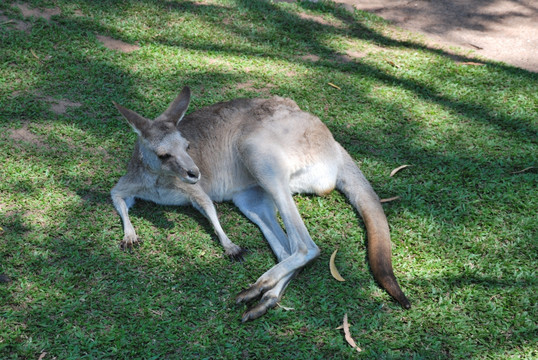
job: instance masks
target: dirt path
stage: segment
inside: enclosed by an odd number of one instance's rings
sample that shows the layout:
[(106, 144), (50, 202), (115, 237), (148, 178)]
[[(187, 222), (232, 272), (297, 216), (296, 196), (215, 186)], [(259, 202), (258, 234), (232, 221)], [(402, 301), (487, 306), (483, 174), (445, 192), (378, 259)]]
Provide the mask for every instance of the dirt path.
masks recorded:
[(433, 43), (448, 46), (453, 45), (472, 50), (477, 54), (487, 58), (507, 63), (534, 72), (538, 72), (538, 0), (429, 0), (334, 0), (335, 2), (354, 6), (356, 8), (374, 13), (405, 29), (422, 33)]

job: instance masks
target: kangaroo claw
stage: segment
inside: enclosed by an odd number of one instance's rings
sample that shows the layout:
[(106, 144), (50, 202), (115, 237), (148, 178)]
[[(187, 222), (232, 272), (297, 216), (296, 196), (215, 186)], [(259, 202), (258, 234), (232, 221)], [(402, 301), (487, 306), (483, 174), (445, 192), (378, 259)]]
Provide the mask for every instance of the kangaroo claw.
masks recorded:
[(249, 253), (248, 249), (242, 248), (240, 248), (240, 250), (238, 252), (230, 254), (226, 254), (230, 257), (231, 260), (238, 262), (243, 263), (245, 260), (244, 256), (248, 254)]
[(135, 246), (141, 243), (142, 241), (141, 239), (135, 236), (134, 238), (125, 238), (121, 241), (120, 245), (120, 249), (124, 251), (128, 250), (132, 250), (134, 246)]

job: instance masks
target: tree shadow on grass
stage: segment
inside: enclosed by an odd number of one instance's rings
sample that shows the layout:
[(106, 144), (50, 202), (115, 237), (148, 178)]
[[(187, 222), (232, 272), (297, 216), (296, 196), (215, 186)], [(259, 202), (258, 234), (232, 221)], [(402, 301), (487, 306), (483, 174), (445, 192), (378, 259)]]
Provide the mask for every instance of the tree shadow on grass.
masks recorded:
[[(122, 254), (110, 237), (122, 238), (120, 221), (108, 199), (108, 191), (121, 170), (114, 169), (107, 179), (63, 173), (57, 177), (66, 188), (77, 193), (84, 204), (65, 208), (57, 223), (42, 229), (32, 229), (36, 238), (14, 222), (8, 229), (33, 245), (29, 251), (14, 245), (7, 251), (20, 251), (25, 259), (34, 259), (30, 269), (38, 269), (42, 273), (23, 275), (44, 288), (48, 294), (44, 298), (26, 299), (31, 310), (9, 309), (10, 316), (27, 324), (29, 329), (59, 326), (57, 344), (78, 346), (88, 351), (95, 349), (88, 339), (98, 338), (102, 350), (115, 346), (127, 354), (137, 351), (134, 342), (148, 348), (156, 341), (169, 342), (169, 349), (183, 347), (199, 354), (215, 355), (211, 346), (220, 343), (208, 338), (218, 325), (222, 334), (234, 342), (252, 337), (250, 330), (276, 353), (284, 345), (275, 340), (284, 339), (277, 329), (285, 325), (261, 321), (242, 327), (233, 322), (240, 312), (218, 304), (206, 293), (225, 288), (228, 292), (222, 301), (230, 301), (236, 291), (255, 277), (244, 269), (222, 274), (222, 259), (189, 259), (181, 249), (174, 249), (170, 255), (159, 249)], [(449, 53), (412, 42), (394, 40), (373, 30), (342, 11), (330, 6), (300, 3), (305, 9), (323, 12), (341, 20), (348, 27), (343, 29), (308, 18), (304, 18), (266, 2), (237, 1), (239, 9), (260, 20), (259, 26), (266, 34), (233, 23), (221, 24), (246, 42), (242, 45), (188, 42), (164, 38), (141, 38), (146, 42), (191, 50), (238, 56), (261, 57), (287, 61), (330, 73), (335, 71), (367, 77), (380, 84), (402, 88), (414, 94), (419, 100), (460, 113), (471, 121), (499, 127), (510, 136), (522, 141), (537, 134), (531, 119), (525, 116), (490, 115), (490, 109), (483, 103), (451, 98), (442, 94), (434, 87), (403, 74), (358, 60), (344, 64), (334, 60), (340, 53), (324, 43), (322, 35), (347, 36), (370, 41), (383, 47), (423, 50), (441, 57), (452, 57)], [(67, 64), (88, 61), (88, 81), (73, 73), (62, 80), (73, 88), (46, 84), (51, 79), (44, 77), (35, 87), (48, 86), (59, 95), (72, 95), (80, 90), (82, 96), (94, 102), (95, 111), (89, 116), (81, 109), (53, 119), (73, 124), (93, 136), (122, 143), (106, 149), (116, 160), (103, 160), (102, 166), (116, 167), (130, 155), (132, 135), (125, 143), (117, 131), (130, 132), (124, 123), (101, 125), (102, 118), (116, 113), (109, 100), (126, 101), (149, 113), (161, 110), (162, 100), (153, 105), (152, 94), (139, 90), (149, 88), (148, 79), (143, 73), (128, 72), (114, 62), (121, 58), (112, 56), (107, 60), (92, 60), (82, 48), (80, 53), (60, 55), (58, 65), (42, 63), (38, 71), (54, 73)], [(406, 158), (424, 166), (425, 172), (435, 171), (437, 165), (444, 164), (453, 172), (474, 174), (476, 169), (502, 166), (502, 171), (481, 171), (481, 180), (493, 176), (504, 176), (507, 171), (522, 165), (521, 159), (512, 159), (508, 156), (496, 159), (466, 151), (453, 155), (409, 145), (407, 140), (416, 137), (416, 127), (403, 120), (398, 127), (399, 136), (391, 140), (396, 150), (384, 149), (382, 128), (369, 134), (336, 122), (330, 126), (338, 140), (345, 144), (356, 159), (360, 153), (384, 161)], [(147, 2), (172, 11), (189, 13), (213, 21), (223, 12), (231, 16), (237, 9), (191, 2)], [(110, 34), (121, 38), (121, 33), (112, 26), (105, 26), (90, 19), (75, 20), (54, 25), (67, 41), (81, 40), (78, 31)], [(493, 288), (523, 288), (525, 283), (514, 278), (499, 279), (467, 275), (433, 280), (437, 285), (448, 281), (453, 288), (477, 284)], [(181, 78), (174, 77), (170, 82), (194, 85), (208, 81), (215, 88), (250, 77), (231, 73), (185, 71)], [(175, 225), (165, 217), (167, 213), (186, 211), (145, 203), (133, 210), (134, 215), (149, 221), (160, 232), (167, 232)], [(430, 342), (449, 341), (455, 349), (459, 340), (457, 334), (436, 333), (429, 336), (418, 321), (409, 325), (409, 331), (428, 337)], [(448, 192), (463, 191), (466, 195), (479, 193), (469, 177), (462, 176), (459, 182), (446, 185)], [(77, 165), (77, 159), (47, 154), (47, 165), (62, 169)], [(378, 112), (391, 105), (375, 98), (364, 89), (353, 89)], [(533, 77), (529, 73), (491, 62), (484, 62), (499, 73)], [(368, 308), (366, 315), (379, 316), (389, 324), (395, 317), (374, 307)], [(208, 222), (194, 210), (186, 210), (201, 225), (204, 232), (213, 233)], [(343, 300), (332, 303), (333, 308), (343, 308), (358, 290), (347, 289)], [(404, 277), (406, 282), (419, 289), (426, 289), (429, 281)], [(321, 56), (317, 62), (302, 59), (295, 53), (296, 49)], [(404, 119), (410, 114), (392, 107), (389, 120)], [(423, 208), (418, 211), (410, 201), (400, 205), (421, 216), (431, 215)], [(381, 331), (374, 339), (398, 349), (398, 342), (384, 337)], [(455, 321), (477, 320), (477, 313), (470, 316), (452, 311)], [(311, 328), (319, 327), (319, 320), (305, 316), (304, 322)], [(422, 188), (420, 195), (432, 202), (437, 195)], [(286, 318), (278, 309), (267, 315), (270, 320)], [(11, 117), (25, 117), (14, 105), (9, 110)], [(320, 297), (313, 292), (309, 303), (316, 309)], [(274, 51), (259, 45), (277, 39)], [(71, 143), (56, 140), (58, 147), (73, 150)], [(450, 221), (450, 215), (437, 212), (438, 221)], [(36, 191), (36, 185), (20, 183), (21, 188)], [(335, 357), (335, 352), (326, 347), (321, 353)], [(111, 329), (121, 328), (108, 338), (105, 331)], [(433, 209), (438, 210), (446, 206), (439, 200)], [(416, 350), (415, 354), (432, 355), (425, 350)], [(93, 2), (85, 2), (89, 8), (100, 7)], [(95, 318), (106, 324), (105, 329), (96, 324)], [(384, 327), (371, 326), (372, 334)], [(376, 152), (368, 152), (369, 147), (382, 148)], [(38, 254), (50, 251), (49, 258)], [(302, 293), (292, 286), (289, 292)], [(495, 339), (501, 339), (502, 334), (492, 334)], [(9, 267), (18, 266), (11, 258)], [(487, 297), (485, 292), (479, 292), (481, 298)], [(77, 36), (70, 35), (70, 31), (77, 31)], [(314, 311), (300, 309), (311, 315)], [(114, 2), (108, 7), (114, 12)], [(40, 339), (42, 344), (47, 344), (47, 339)], [(296, 328), (289, 333), (299, 334)], [(18, 154), (22, 162), (25, 154)], [(377, 177), (375, 183), (384, 183)]]
[[(457, 344), (475, 353), (474, 342), (469, 339), (462, 340), (452, 326), (436, 332), (442, 319), (429, 319), (435, 326), (425, 331), (413, 312), (401, 312), (391, 305), (381, 308), (377, 302), (372, 300), (368, 290), (349, 286), (335, 288), (321, 281), (322, 285), (342, 294), (327, 298), (313, 291), (305, 301), (305, 306), (298, 306), (291, 314), (279, 308), (272, 311), (263, 319), (246, 325), (239, 324), (241, 309), (233, 306), (233, 297), (242, 281), (238, 276), (250, 276), (242, 264), (223, 266), (222, 259), (195, 260), (174, 250), (169, 253), (153, 250), (139, 249), (131, 253), (123, 253), (110, 243), (101, 241), (104, 235), (96, 234), (85, 224), (75, 234), (62, 234), (54, 228), (73, 229), (79, 227), (79, 219), (66, 217), (53, 227), (37, 230), (43, 234), (51, 234), (42, 241), (30, 233), (26, 238), (27, 246), (42, 255), (23, 255), (32, 260), (27, 268), (38, 270), (30, 274), (19, 274), (9, 286), (8, 292), (11, 296), (3, 298), (1, 312), (10, 322), (23, 323), (26, 330), (16, 331), (9, 336), (10, 342), (3, 350), (22, 354), (17, 344), (23, 342), (26, 333), (32, 334), (34, 341), (25, 348), (31, 353), (42, 351), (42, 345), (51, 354), (64, 357), (80, 355), (77, 351), (97, 357), (104, 356), (113, 344), (116, 349), (109, 356), (117, 353), (137, 355), (144, 354), (153, 349), (184, 352), (185, 356), (214, 354), (220, 340), (215, 336), (206, 336), (216, 331), (233, 342), (241, 338), (248, 344), (250, 338), (260, 339), (265, 351), (277, 351), (295, 346), (296, 339), (280, 332), (293, 330), (288, 317), (301, 313), (300, 325), (314, 336), (317, 331), (328, 332), (338, 324), (340, 311), (349, 311), (354, 323), (353, 332), (359, 329), (374, 334), (401, 317), (409, 323), (408, 330), (420, 343), (429, 345), (412, 353), (425, 357), (438, 355), (436, 342), (441, 342), (449, 349)], [(523, 280), (491, 278), (487, 276), (467, 274), (436, 279), (406, 279), (413, 286), (429, 289), (432, 284), (449, 284), (441, 293), (478, 284), (474, 297), (481, 298), (486, 294), (501, 294), (531, 285)], [(397, 339), (383, 338), (377, 348), (371, 347), (372, 336), (361, 334), (361, 341), (371, 345), (365, 350), (375, 357), (399, 349)], [(314, 280), (303, 277), (321, 275), (319, 271), (307, 270), (288, 291), (290, 298), (299, 301)], [(450, 313), (452, 323), (460, 324), (477, 321), (472, 309), (464, 307)], [(346, 355), (345, 348), (326, 345), (310, 350), (314, 354), (327, 356)], [(46, 339), (31, 329), (55, 327), (56, 339)], [(330, 319), (329, 324), (319, 323), (321, 305), (331, 308), (325, 315)], [(244, 349), (233, 347), (227, 350), (229, 355), (240, 356)], [(524, 339), (531, 335), (526, 329), (510, 336)], [(487, 334), (491, 341), (498, 342), (505, 334)], [(79, 213), (89, 209), (73, 208), (68, 213)], [(329, 337), (333, 341), (340, 337), (338, 331)], [(258, 347), (253, 344), (248, 350), (256, 354)], [(33, 296), (21, 299), (19, 293)], [(357, 274), (359, 280), (365, 280), (365, 275)], [(310, 338), (306, 332), (301, 338)], [(347, 279), (353, 282), (355, 275)]]

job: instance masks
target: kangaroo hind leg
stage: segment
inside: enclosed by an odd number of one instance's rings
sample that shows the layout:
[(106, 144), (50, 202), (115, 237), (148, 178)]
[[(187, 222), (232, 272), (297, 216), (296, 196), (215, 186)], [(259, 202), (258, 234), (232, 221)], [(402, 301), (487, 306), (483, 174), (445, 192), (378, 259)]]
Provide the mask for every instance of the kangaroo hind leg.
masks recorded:
[(310, 237), (292, 197), (289, 182), (290, 176), (288, 158), (280, 149), (278, 142), (264, 145), (257, 139), (248, 139), (247, 143), (239, 150), (244, 155), (240, 158), (259, 185), (276, 206), (281, 216), (287, 235), (290, 252), (289, 256), (267, 271), (248, 289), (242, 292), (238, 298), (238, 302), (247, 302), (261, 295), (277, 285), (280, 281), (303, 267), (319, 255), (319, 249)]
[(245, 216), (259, 227), (279, 261), (281, 261), (290, 256), (290, 251), (289, 240), (277, 221), (275, 204), (264, 190), (258, 186), (254, 186), (236, 194), (233, 197), (233, 202)]
[[(278, 223), (276, 215), (276, 207), (270, 196), (261, 188), (256, 186), (234, 195), (233, 201), (243, 214), (259, 227), (264, 235), (278, 260), (282, 261), (290, 256), (290, 248), (288, 238)], [(271, 308), (275, 307), (277, 303), (281, 298), (287, 286), (292, 278), (296, 275), (298, 271), (294, 271), (283, 278), (272, 288), (266, 291), (262, 296), (259, 302), (247, 310), (242, 317), (243, 322), (256, 319), (263, 315)], [(238, 298), (238, 302), (242, 302), (241, 293)]]

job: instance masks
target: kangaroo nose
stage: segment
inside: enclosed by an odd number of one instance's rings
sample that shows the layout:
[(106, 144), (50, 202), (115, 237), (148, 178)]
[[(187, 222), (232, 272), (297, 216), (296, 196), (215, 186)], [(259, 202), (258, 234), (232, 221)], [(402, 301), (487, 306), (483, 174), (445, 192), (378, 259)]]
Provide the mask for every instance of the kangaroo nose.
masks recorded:
[(198, 181), (200, 177), (200, 173), (198, 169), (190, 169), (192, 170), (187, 170), (187, 175), (190, 180)]
[(196, 178), (198, 177), (198, 173), (194, 171), (190, 170), (188, 172), (187, 170), (187, 175), (191, 178)]

